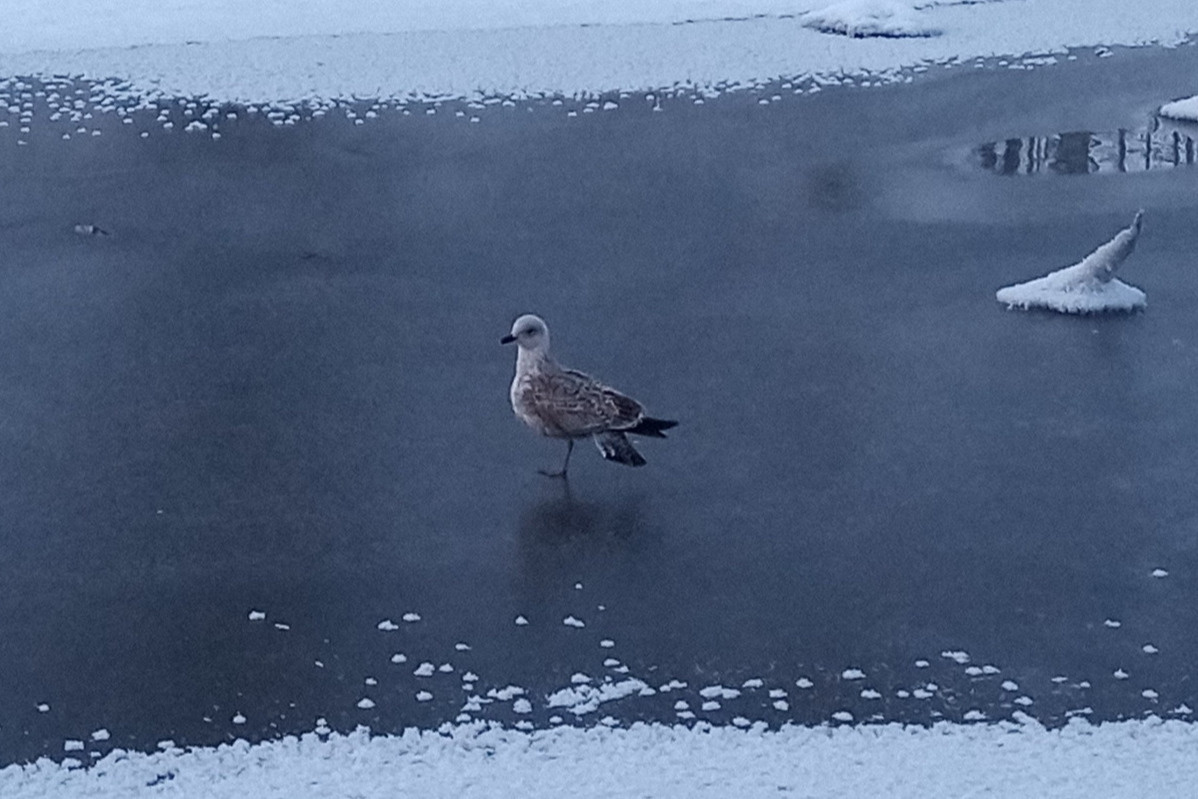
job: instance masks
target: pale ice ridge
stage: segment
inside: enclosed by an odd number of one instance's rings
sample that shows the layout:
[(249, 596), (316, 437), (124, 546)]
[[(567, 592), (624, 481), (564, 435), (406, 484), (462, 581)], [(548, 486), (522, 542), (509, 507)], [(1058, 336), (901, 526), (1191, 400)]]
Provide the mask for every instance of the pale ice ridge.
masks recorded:
[(626, 728), (598, 725), (585, 729), (566, 726), (526, 732), (483, 724), (446, 725), (437, 731), (406, 730), (401, 736), (372, 736), (365, 727), (347, 735), (310, 733), (254, 745), (241, 740), (213, 748), (178, 749), (145, 754), (114, 751), (87, 768), (43, 759), (31, 765), (0, 768), (0, 794), (8, 799), (166, 795), (183, 798), (353, 796), (368, 799), (402, 797), (625, 797), (775, 797), (781, 795), (840, 797), (1010, 796), (1099, 797), (1189, 796), (1198, 778), (1198, 725), (1152, 718), (1095, 725), (1075, 719), (1061, 729), (1048, 730), (1024, 716), (1022, 722), (936, 726), (785, 727), (772, 732), (760, 724), (739, 727), (636, 725)]
[(1161, 107), (1159, 114), (1164, 117), (1181, 121), (1198, 122), (1198, 94), (1191, 97), (1180, 99), (1167, 103)]
[(898, 68), (1012, 54), (1047, 55), (1073, 47), (1180, 43), (1198, 30), (1198, 5), (1190, 0), (1147, 0), (1133, 5), (1117, 0), (1048, 0), (929, 6), (918, 11), (920, 22), (944, 31), (939, 37), (866, 39), (827, 35), (804, 27), (797, 15), (811, 4), (800, 3), (785, 17), (773, 0), (761, 6), (712, 0), (708, 17), (750, 14), (755, 7), (780, 15), (682, 24), (656, 19), (660, 6), (641, 4), (642, 18), (626, 3), (624, 24), (501, 27), (473, 29), (372, 32), (389, 27), (363, 16), (370, 31), (339, 36), (298, 14), (293, 25), (252, 40), (235, 40), (229, 29), (200, 25), (196, 44), (181, 44), (164, 28), (174, 18), (141, 0), (126, 3), (145, 42), (166, 42), (136, 47), (112, 46), (115, 24), (74, 0), (58, 4), (64, 16), (74, 10), (88, 25), (68, 24), (51, 44), (40, 39), (46, 20), (31, 12), (6, 21), (0, 75), (71, 75), (98, 80), (121, 79), (129, 84), (120, 90), (130, 97), (163, 96), (205, 97), (214, 102), (293, 102), (355, 97), (371, 98), (584, 95), (613, 91), (674, 87), (755, 86), (779, 77), (871, 72), (891, 74), (884, 82), (910, 78), (893, 72)]
[(1132, 253), (1141, 231), (1143, 211), (1137, 213), (1132, 224), (1118, 233), (1108, 242), (1100, 246), (1079, 263), (1060, 269), (1040, 278), (1000, 289), (996, 294), (996, 299), (1011, 308), (1029, 309), (1040, 308), (1067, 313), (1092, 313), (1114, 311), (1131, 311), (1146, 307), (1146, 296), (1143, 291), (1114, 278), (1113, 274)]

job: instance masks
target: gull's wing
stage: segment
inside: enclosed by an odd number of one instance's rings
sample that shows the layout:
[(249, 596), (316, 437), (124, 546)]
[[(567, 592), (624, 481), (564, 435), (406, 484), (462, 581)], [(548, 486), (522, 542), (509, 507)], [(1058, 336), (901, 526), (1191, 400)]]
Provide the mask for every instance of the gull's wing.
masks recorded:
[(644, 410), (638, 402), (600, 383), (584, 373), (571, 370), (558, 370), (530, 375), (524, 380), (521, 391), (524, 406), (541, 421), (545, 428), (557, 435), (571, 437), (582, 437), (609, 430), (620, 430), (635, 426), (643, 418)]

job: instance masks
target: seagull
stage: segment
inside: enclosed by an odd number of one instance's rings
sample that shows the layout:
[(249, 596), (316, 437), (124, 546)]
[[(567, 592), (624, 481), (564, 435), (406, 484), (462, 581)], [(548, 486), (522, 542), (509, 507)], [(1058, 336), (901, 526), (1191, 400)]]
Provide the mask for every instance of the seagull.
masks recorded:
[(510, 389), (510, 399), (514, 413), (530, 427), (544, 436), (567, 439), (567, 456), (559, 472), (540, 471), (547, 476), (566, 478), (568, 465), (576, 439), (591, 437), (604, 458), (633, 467), (643, 466), (646, 462), (628, 439), (626, 433), (665, 438), (664, 431), (676, 426), (678, 422), (648, 417), (640, 403), (581, 372), (563, 368), (549, 355), (549, 331), (544, 321), (536, 315), (528, 314), (516, 318), (510, 333), (500, 340), (501, 344), (517, 343), (518, 347), (515, 376)]

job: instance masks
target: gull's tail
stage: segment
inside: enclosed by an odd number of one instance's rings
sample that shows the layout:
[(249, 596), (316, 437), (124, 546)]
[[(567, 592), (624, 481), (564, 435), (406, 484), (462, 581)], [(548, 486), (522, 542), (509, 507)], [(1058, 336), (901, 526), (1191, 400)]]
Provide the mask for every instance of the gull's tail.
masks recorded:
[(633, 446), (622, 432), (608, 431), (594, 435), (594, 440), (604, 459), (630, 466), (637, 467), (645, 465), (646, 461)]
[(622, 432), (653, 437), (666, 438), (664, 431), (672, 428), (678, 425), (678, 421), (657, 419), (650, 417), (643, 417), (635, 426)]

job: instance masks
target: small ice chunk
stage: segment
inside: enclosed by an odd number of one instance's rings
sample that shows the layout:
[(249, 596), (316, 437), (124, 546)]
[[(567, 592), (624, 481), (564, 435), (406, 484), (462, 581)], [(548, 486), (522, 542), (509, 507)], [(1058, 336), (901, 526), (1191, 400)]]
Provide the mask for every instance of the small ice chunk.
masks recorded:
[(68, 752), (73, 751), (82, 751), (84, 748), (84, 742), (80, 740), (69, 739), (65, 740), (63, 749)]
[(1129, 675), (1126, 671), (1119, 667), (1112, 675), (1117, 679), (1123, 680), (1128, 679)]
[(955, 662), (960, 665), (964, 665), (970, 661), (970, 657), (968, 653), (962, 650), (945, 650), (940, 653), (942, 658), (953, 660)]
[(1008, 691), (1015, 691), (1019, 690), (1019, 685), (1015, 682), (1011, 680), (1004, 680), (1001, 684), (1002, 689)]
[(583, 684), (592, 682), (592, 678), (583, 673), (576, 673), (571, 676), (571, 684)]
[(1121, 623), (1120, 621), (1108, 618), (1109, 619), (1104, 620), (1104, 625), (1107, 627), (1112, 629), (1121, 627)]
[(421, 621), (421, 617), (420, 614), (413, 612), (407, 612), (401, 617), (404, 622), (409, 623), (413, 623)]
[(276, 622), (273, 625), (274, 628), (283, 631), (288, 631), (291, 629), (289, 624), (281, 623)]
[(1164, 569), (1160, 568), (1156, 568), (1151, 572), (1151, 576), (1158, 578), (1163, 578), (1168, 576), (1168, 571)]
[(1155, 654), (1159, 652), (1159, 649), (1151, 643), (1147, 643), (1142, 647), (1142, 651), (1147, 654)]
[(928, 668), (930, 665), (929, 661), (922, 659), (916, 660), (914, 664), (916, 668)]
[(585, 627), (585, 623), (572, 615), (570, 615), (563, 619), (563, 625), (570, 626), (576, 628), (581, 628)]
[(532, 710), (532, 706), (530, 701), (524, 698), (519, 698), (514, 701), (512, 708), (515, 713), (520, 714), (529, 714)]
[(995, 666), (987, 664), (982, 667), (983, 673), (987, 675), (995, 675), (1000, 673), (1000, 669)]
[(983, 669), (979, 667), (975, 666), (970, 666), (965, 669), (965, 673), (969, 676), (975, 677), (983, 675)]
[(368, 686), (374, 686), (378, 684), (376, 679), (372, 677), (366, 677), (364, 680), (364, 684)]
[[(248, 619), (251, 621), (261, 621), (266, 619), (266, 613), (256, 610), (251, 609), (248, 614)], [(76, 226), (78, 231), (78, 227), (92, 227), (90, 226)]]
[(1121, 230), (1108, 242), (1100, 246), (1079, 263), (1060, 269), (1040, 278), (999, 289), (995, 298), (1013, 309), (1043, 308), (1064, 313), (1093, 313), (1113, 311), (1133, 311), (1146, 306), (1146, 296), (1143, 291), (1114, 278), (1114, 273), (1132, 253), (1142, 228), (1143, 210), (1137, 212), (1130, 226)]
[(468, 671), (462, 677), (463, 682), (474, 682), (479, 679), (478, 675)]
[(768, 694), (771, 699), (783, 698), (787, 696), (787, 692), (782, 689), (771, 689)]
[(779, 699), (772, 702), (772, 706), (777, 710), (782, 711), (786, 711), (789, 709), (789, 705), (787, 701), (782, 699)]
[(92, 732), (90, 735), (91, 740), (98, 742), (106, 741), (110, 739), (110, 733), (105, 727)]
[(866, 688), (860, 692), (860, 696), (863, 698), (872, 700), (881, 699), (882, 695), (877, 691), (871, 688)]
[(515, 624), (519, 626), (524, 626), (529, 624), (529, 621), (522, 615), (518, 615), (515, 620)]
[(615, 646), (615, 642), (610, 639), (604, 639), (599, 642), (600, 648), (612, 648)]
[(241, 725), (246, 723), (246, 718), (242, 713), (237, 713), (231, 718), (231, 722), (236, 725)]
[(721, 708), (721, 704), (717, 701), (713, 700), (709, 700), (702, 703), (701, 710), (706, 711), (712, 711), (717, 710)]
[(1013, 700), (1015, 703), (1025, 707), (1033, 704), (1033, 700), (1029, 697), (1025, 695), (1023, 695)]
[(684, 700), (677, 700), (673, 706), (675, 710), (684, 710), (689, 708), (689, 703)]
[(865, 673), (859, 669), (855, 668), (850, 668), (843, 671), (841, 677), (846, 680), (859, 680), (865, 678)]
[(444, 663), (439, 666), (437, 670), (442, 673), (451, 673), (454, 671), (454, 667), (448, 663)]
[(853, 722), (853, 714), (846, 710), (841, 710), (832, 714), (832, 718), (837, 721), (844, 722)]
[(986, 719), (986, 715), (982, 711), (975, 709), (971, 709), (964, 714), (963, 720), (968, 721), (982, 721)]
[(501, 689), (491, 689), (487, 691), (487, 696), (498, 701), (508, 701), (516, 697), (526, 694), (525, 689), (514, 685), (509, 685)]
[(1159, 695), (1155, 690), (1148, 688), (1150, 689), (1144, 689), (1141, 693), (1142, 697), (1152, 700), (1158, 699)]
[(742, 684), (742, 688), (751, 689), (761, 688), (764, 684), (762, 679), (756, 678), (752, 678), (747, 680)]
[(365, 697), (358, 701), (356, 706), (360, 709), (366, 710), (371, 709), (375, 707), (375, 703), (370, 699)]
[(425, 661), (418, 666), (413, 673), (416, 677), (428, 677), (433, 675), (436, 667), (430, 662)]
[(461, 642), (455, 644), (455, 651), (468, 651), (472, 648), (468, 644)]
[(381, 631), (393, 631), (399, 629), (399, 626), (389, 619), (384, 619), (377, 624), (377, 629)]
[(802, 689), (808, 689), (813, 688), (814, 684), (811, 680), (806, 677), (801, 677), (795, 682), (796, 686)]
[(429, 701), (433, 698), (433, 694), (427, 691), (422, 690), (418, 692), (415, 696), (416, 700), (420, 702), (425, 702)]
[(390, 662), (394, 664), (401, 664), (406, 662), (407, 658), (405, 654), (401, 653), (395, 653), (390, 657)]
[(49, 704), (45, 703), (39, 703), (36, 707), (40, 713), (44, 713), (49, 712), (51, 708)]
[(621, 666), (620, 661), (614, 658), (608, 658), (603, 661), (604, 667), (611, 668)]

